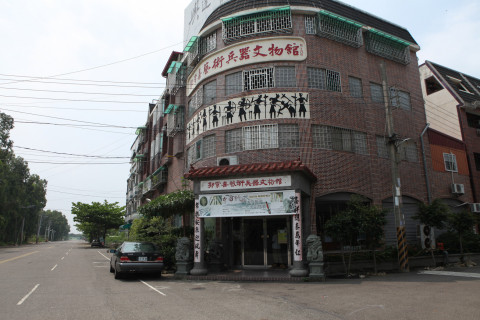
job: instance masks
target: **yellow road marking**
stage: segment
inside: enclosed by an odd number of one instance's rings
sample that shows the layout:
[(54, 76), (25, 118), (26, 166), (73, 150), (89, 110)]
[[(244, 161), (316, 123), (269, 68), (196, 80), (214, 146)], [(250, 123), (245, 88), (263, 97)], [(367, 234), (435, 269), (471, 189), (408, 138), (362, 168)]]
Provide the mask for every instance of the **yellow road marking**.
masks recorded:
[(23, 255), (8, 259), (4, 260), (0, 260), (0, 264), (11, 261), (24, 257), (25, 257), (32, 254), (40, 252), (38, 251), (33, 251), (35, 252), (31, 252)]

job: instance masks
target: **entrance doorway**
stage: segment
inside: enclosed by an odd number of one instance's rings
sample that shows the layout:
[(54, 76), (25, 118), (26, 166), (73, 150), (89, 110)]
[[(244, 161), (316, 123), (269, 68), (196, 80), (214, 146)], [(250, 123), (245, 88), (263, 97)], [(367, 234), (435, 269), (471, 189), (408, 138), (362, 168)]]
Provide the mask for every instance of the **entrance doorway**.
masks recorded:
[(241, 239), (241, 258), (243, 267), (256, 267), (265, 268), (269, 267), (282, 268), (286, 268), (291, 265), (291, 255), (290, 216), (284, 216), (286, 217), (270, 218), (263, 217), (259, 218), (238, 218), (236, 225), (240, 227)]

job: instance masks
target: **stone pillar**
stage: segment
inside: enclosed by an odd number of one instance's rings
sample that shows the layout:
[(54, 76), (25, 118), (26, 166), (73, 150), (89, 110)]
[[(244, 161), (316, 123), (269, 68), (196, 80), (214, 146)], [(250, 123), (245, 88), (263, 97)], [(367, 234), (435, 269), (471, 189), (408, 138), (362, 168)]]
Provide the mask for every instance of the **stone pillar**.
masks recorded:
[(324, 265), (323, 256), (323, 251), (321, 239), (319, 236), (312, 234), (307, 237), (306, 243), (307, 245), (307, 259), (309, 262), (309, 278), (313, 280), (318, 280), (325, 281)]
[(175, 273), (175, 278), (183, 278), (190, 273), (190, 271), (192, 268), (192, 256), (191, 244), (190, 239), (186, 237), (182, 237), (177, 240), (176, 253), (175, 252), (176, 265), (177, 269)]
[(199, 203), (198, 198), (195, 201), (195, 210), (194, 243), (194, 266), (190, 273), (192, 275), (207, 275), (207, 269), (204, 257), (204, 236), (205, 238), (204, 231), (204, 220), (200, 218), (198, 210), (199, 208)]
[(292, 218), (292, 235), (293, 247), (293, 265), (290, 271), (290, 275), (294, 277), (303, 277), (307, 276), (308, 272), (305, 268), (303, 258), (303, 245), (302, 232), (303, 234), (302, 226), (301, 203), (301, 195), (298, 191), (295, 195), (294, 205), (295, 203), (295, 213)]

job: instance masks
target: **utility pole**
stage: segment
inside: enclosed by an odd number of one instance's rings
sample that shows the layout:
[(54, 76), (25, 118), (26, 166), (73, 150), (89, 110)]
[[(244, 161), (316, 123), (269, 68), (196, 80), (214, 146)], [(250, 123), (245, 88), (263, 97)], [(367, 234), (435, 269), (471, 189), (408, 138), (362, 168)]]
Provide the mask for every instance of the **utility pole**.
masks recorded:
[(409, 272), (408, 256), (408, 252), (406, 240), (405, 219), (401, 211), (401, 187), (399, 171), (397, 157), (398, 159), (397, 145), (398, 147), (398, 137), (394, 130), (394, 125), (392, 110), (390, 102), (388, 85), (387, 84), (387, 80), (385, 63), (383, 60), (380, 65), (384, 100), (386, 115), (386, 120), (389, 148), (391, 163), (392, 184), (393, 198), (393, 206), (397, 235), (397, 244), (399, 264), (399, 270), (402, 272)]
[(42, 213), (41, 212), (39, 219), (37, 231), (36, 240), (36, 244), (38, 244), (40, 231), (43, 218), (44, 214)]

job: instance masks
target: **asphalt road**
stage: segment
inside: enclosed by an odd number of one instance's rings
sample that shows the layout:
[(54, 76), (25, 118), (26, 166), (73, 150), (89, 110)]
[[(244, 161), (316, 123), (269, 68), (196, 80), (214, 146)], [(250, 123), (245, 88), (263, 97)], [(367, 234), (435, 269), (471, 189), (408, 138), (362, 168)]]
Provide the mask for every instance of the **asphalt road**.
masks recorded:
[(105, 249), (91, 248), (86, 242), (70, 241), (10, 248), (0, 248), (0, 319), (16, 320), (105, 319), (172, 319), (192, 320), (237, 319), (276, 320), (291, 319), (480, 319), (480, 268), (456, 269), (452, 273), (444, 272), (429, 274), (414, 272), (403, 274), (392, 274), (352, 280), (329, 280), (325, 283), (275, 283), (195, 281), (180, 281), (165, 277), (160, 278), (136, 276), (116, 281), (108, 270), (109, 256)]

